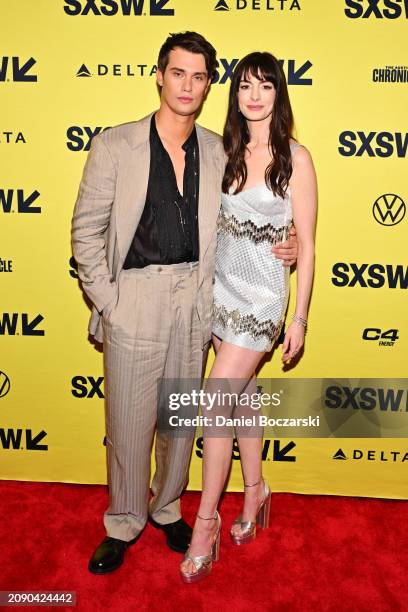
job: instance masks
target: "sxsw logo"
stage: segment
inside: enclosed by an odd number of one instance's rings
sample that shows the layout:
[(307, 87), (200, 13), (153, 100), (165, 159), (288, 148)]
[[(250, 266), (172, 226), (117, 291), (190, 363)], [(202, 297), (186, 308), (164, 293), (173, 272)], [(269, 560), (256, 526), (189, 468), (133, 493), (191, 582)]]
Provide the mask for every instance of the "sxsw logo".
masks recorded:
[(379, 224), (387, 226), (393, 226), (399, 224), (404, 219), (406, 211), (406, 206), (401, 197), (395, 194), (384, 194), (376, 199), (373, 205), (372, 212), (375, 219)]
[[(287, 81), (288, 85), (312, 85), (312, 79), (310, 75), (306, 76), (310, 69), (313, 65), (311, 61), (307, 60), (300, 64), (293, 59), (283, 60), (279, 60), (279, 62), (284, 69), (286, 68)], [(218, 61), (218, 66), (212, 81), (213, 84), (225, 84), (227, 81), (232, 79), (234, 69), (239, 62), (239, 58), (235, 58), (231, 60), (224, 58), (220, 58)]]
[[(0, 316), (0, 335), (9, 335), (11, 336), (20, 335), (20, 333), (17, 328), (21, 329), (21, 335), (25, 336), (44, 336), (46, 331), (37, 328), (44, 318), (40, 313), (33, 318), (29, 318), (28, 313), (2, 313)], [(20, 320), (20, 326), (17, 325)]]
[(396, 19), (402, 16), (403, 17), (408, 18), (408, 0), (345, 0), (346, 7), (344, 11), (346, 16), (352, 19), (361, 18), (366, 19), (370, 18), (383, 19)]
[(101, 384), (105, 381), (103, 376), (96, 378), (92, 376), (82, 376), (78, 375), (73, 377), (71, 381), (72, 387), (71, 392), (74, 397), (79, 398), (91, 398), (96, 397), (104, 400), (104, 393), (101, 388)]
[(377, 461), (375, 460), (384, 461), (388, 461), (395, 462), (399, 461), (403, 462), (408, 461), (408, 452), (387, 450), (388, 451), (380, 450), (371, 450), (353, 449), (350, 457), (349, 458), (341, 448), (333, 455), (332, 459), (337, 460), (346, 460), (350, 459), (359, 460)]
[(71, 256), (69, 260), (69, 264), (70, 270), (69, 268), (69, 273), (72, 278), (77, 279), (79, 278), (78, 273), (78, 265), (74, 257), (75, 256)]
[(92, 128), (88, 126), (70, 126), (67, 130), (67, 136), (68, 140), (66, 143), (68, 149), (72, 151), (89, 151), (90, 149), (92, 138), (106, 128), (99, 126), (95, 128)]
[(37, 214), (41, 213), (41, 206), (39, 206), (37, 201), (40, 195), (40, 192), (36, 190), (30, 193), (25, 192), (24, 189), (0, 189), (0, 209), (5, 213), (26, 213)]
[[(273, 446), (271, 450), (271, 440), (266, 439), (264, 441), (262, 453), (262, 461), (267, 461), (296, 462), (296, 456), (290, 453), (296, 445), (293, 441), (286, 443), (281, 446), (281, 442), (278, 440), (273, 440)], [(196, 441), (196, 449), (195, 453), (197, 457), (203, 459), (203, 438), (199, 437)], [(232, 460), (239, 460), (240, 456), (239, 447), (236, 439), (234, 438), (232, 452)]]
[(378, 157), (385, 158), (395, 156), (401, 158), (405, 158), (408, 146), (408, 133), (402, 133), (398, 132), (394, 133), (384, 131), (378, 132), (372, 131), (368, 133), (361, 131), (342, 131), (339, 136), (339, 140), (340, 146), (337, 148), (341, 156), (348, 157), (354, 156), (359, 157), (365, 155), (369, 157)]
[(10, 57), (4, 55), (1, 59), (0, 70), (0, 82), (10, 81), (17, 82), (37, 82), (37, 75), (29, 72), (36, 62), (36, 60), (32, 57), (25, 61), (16, 56)]
[(346, 410), (344, 409), (361, 410), (371, 410), (376, 409), (385, 412), (408, 412), (408, 394), (407, 389), (403, 389), (364, 387), (352, 387), (332, 385), (326, 388), (325, 394), (324, 405), (328, 408)]
[(172, 16), (176, 13), (173, 8), (166, 7), (172, 0), (81, 0), (65, 0), (64, 7), (64, 12), (70, 16), (76, 16), (80, 15), (113, 16), (119, 14), (126, 16), (145, 16), (149, 14), (152, 16)]
[(294, 9), (301, 10), (301, 8), (299, 0), (225, 0), (219, 0), (214, 7), (214, 11), (221, 12), (229, 11), (233, 9), (238, 11), (247, 10), (258, 11), (262, 10), (273, 11), (282, 11), (286, 9), (290, 11)]
[[(17, 450), (23, 450), (21, 449), (37, 451), (41, 450), (44, 451), (48, 450), (48, 445), (40, 443), (48, 433), (43, 430), (36, 434), (35, 435), (31, 429), (8, 429), (0, 428), (0, 443), (4, 450), (11, 450), (9, 449)], [(22, 447), (23, 439), (23, 431), (24, 433), (25, 445)]]
[(0, 371), (0, 398), (1, 398), (7, 395), (10, 390), (11, 385), (10, 380), (6, 373)]
[(363, 288), (369, 287), (376, 288), (387, 287), (391, 289), (399, 288), (400, 289), (408, 289), (408, 267), (400, 264), (396, 265), (388, 264), (385, 265), (377, 263), (370, 264), (366, 263), (361, 264), (353, 263), (338, 262), (333, 265), (332, 270), (334, 276), (331, 279), (334, 286), (341, 287), (354, 287), (359, 286)]

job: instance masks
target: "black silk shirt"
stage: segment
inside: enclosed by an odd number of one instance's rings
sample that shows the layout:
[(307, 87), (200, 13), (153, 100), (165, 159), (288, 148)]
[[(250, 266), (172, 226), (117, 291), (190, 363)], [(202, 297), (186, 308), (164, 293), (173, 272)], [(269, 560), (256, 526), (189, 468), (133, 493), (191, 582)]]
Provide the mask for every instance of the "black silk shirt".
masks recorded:
[(199, 257), (198, 212), (199, 180), (199, 152), (197, 136), (195, 127), (182, 147), (185, 151), (185, 167), (183, 181), (183, 196), (179, 193), (174, 168), (170, 157), (163, 145), (156, 128), (155, 115), (152, 115), (150, 127), (150, 167), (146, 203), (124, 263), (124, 269), (135, 268), (142, 268), (150, 264), (169, 264), (198, 261)]

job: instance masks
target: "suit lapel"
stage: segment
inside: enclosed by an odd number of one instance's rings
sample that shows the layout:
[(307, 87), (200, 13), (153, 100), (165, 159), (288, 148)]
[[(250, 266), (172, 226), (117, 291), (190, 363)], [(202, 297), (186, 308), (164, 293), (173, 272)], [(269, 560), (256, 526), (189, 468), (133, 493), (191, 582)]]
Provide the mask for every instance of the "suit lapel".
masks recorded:
[(116, 220), (118, 247), (120, 256), (119, 269), (122, 267), (144, 208), (146, 199), (150, 165), (150, 142), (149, 142), (151, 114), (132, 125), (132, 129), (123, 145), (117, 189), (118, 195), (116, 214)]
[(222, 165), (218, 157), (214, 156), (214, 152), (211, 146), (211, 141), (206, 132), (197, 125), (197, 134), (199, 145), (200, 169), (199, 194), (198, 216), (199, 226), (199, 240), (200, 274), (199, 285), (203, 278), (203, 267), (202, 263), (207, 249), (210, 243), (215, 228), (220, 206), (221, 192), (221, 188), (220, 177), (222, 177), (220, 167)]
[[(118, 247), (120, 257), (119, 263), (120, 270), (127, 254), (145, 205), (148, 183), (150, 164), (150, 122), (153, 112), (141, 120), (132, 124), (123, 146), (118, 175), (116, 220)], [(198, 212), (199, 234), (200, 269), (201, 278), (203, 273), (203, 266), (201, 265), (215, 228), (220, 206), (221, 188), (220, 181), (222, 177), (223, 162), (214, 155), (211, 137), (197, 124), (197, 135), (199, 148), (200, 171)]]

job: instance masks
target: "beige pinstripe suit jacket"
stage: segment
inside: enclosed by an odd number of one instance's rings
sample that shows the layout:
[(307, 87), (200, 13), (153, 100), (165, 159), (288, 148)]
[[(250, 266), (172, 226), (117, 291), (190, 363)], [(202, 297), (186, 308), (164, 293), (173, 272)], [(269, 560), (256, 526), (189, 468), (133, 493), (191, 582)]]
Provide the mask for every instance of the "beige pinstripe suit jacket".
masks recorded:
[[(85, 292), (94, 304), (88, 328), (97, 341), (103, 342), (100, 312), (117, 298), (117, 280), (145, 205), (150, 163), (150, 150), (149, 139), (151, 114), (141, 120), (120, 125), (106, 130), (93, 138), (90, 151), (85, 165), (72, 220), (72, 250), (78, 265), (78, 273)], [(221, 183), (225, 165), (225, 160), (221, 137), (197, 124), (200, 166), (199, 203), (199, 274), (197, 308), (201, 324), (203, 345), (211, 339), (212, 299), (216, 241), (216, 222), (220, 207), (221, 193)]]

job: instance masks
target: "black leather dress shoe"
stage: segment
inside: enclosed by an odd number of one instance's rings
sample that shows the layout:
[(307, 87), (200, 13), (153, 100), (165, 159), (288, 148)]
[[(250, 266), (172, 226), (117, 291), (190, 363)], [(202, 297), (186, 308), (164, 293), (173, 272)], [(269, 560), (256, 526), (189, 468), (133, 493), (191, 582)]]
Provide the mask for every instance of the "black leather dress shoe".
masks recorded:
[(103, 574), (111, 572), (115, 570), (121, 566), (123, 562), (126, 549), (135, 542), (137, 538), (127, 542), (119, 539), (107, 536), (95, 550), (92, 557), (89, 562), (88, 567), (89, 571), (96, 574)]
[(181, 518), (173, 523), (165, 524), (159, 524), (150, 517), (150, 521), (155, 527), (160, 529), (166, 533), (166, 541), (169, 548), (176, 552), (185, 553), (187, 550), (190, 543), (193, 529)]

